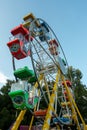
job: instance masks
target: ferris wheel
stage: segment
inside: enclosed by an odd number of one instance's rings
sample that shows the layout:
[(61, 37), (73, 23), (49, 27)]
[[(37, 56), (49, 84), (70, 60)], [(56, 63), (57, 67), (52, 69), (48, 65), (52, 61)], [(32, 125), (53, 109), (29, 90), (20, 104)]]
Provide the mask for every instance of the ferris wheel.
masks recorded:
[[(41, 125), (40, 129), (44, 130), (48, 130), (52, 128), (55, 124), (56, 129), (68, 129), (70, 126), (72, 130), (73, 125), (76, 125), (73, 127), (77, 127), (79, 130), (81, 129), (79, 123), (77, 115), (78, 114), (81, 118), (84, 125), (84, 122), (75, 103), (73, 98), (72, 83), (68, 80), (66, 78), (67, 69), (68, 65), (64, 52), (59, 41), (57, 37), (51, 28), (43, 19), (39, 18), (35, 18), (33, 14), (32, 13), (28, 15), (27, 15), (23, 18), (24, 22), (11, 30), (11, 34), (13, 35), (12, 41), (11, 39), (7, 44), (9, 48), (12, 55), (12, 61), (13, 65), (14, 75), (16, 79), (16, 83), (12, 83), (11, 90), (9, 94), (12, 100), (14, 107), (18, 109), (22, 110), (18, 118), (19, 120), (16, 121), (14, 125), (12, 130), (14, 130), (19, 127), (19, 126), (21, 122), (21, 118), (19, 117), (23, 117), (27, 109), (31, 111), (33, 114), (30, 125), (29, 130), (31, 130), (31, 128), (33, 124), (34, 117), (38, 118), (38, 122), (35, 123)], [(30, 57), (30, 61), (32, 64), (32, 70), (29, 69), (27, 65), (22, 68), (16, 69), (15, 63), (15, 59), (20, 60), (26, 58), (26, 57)], [(40, 105), (44, 102), (44, 106)]]

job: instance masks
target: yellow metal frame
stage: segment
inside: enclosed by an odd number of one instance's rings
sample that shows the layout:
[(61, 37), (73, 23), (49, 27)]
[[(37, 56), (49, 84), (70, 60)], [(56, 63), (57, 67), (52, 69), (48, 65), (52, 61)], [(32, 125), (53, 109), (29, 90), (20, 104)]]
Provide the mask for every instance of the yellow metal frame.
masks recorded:
[(60, 105), (67, 105), (65, 104), (69, 105), (70, 109), (71, 107), (72, 113), (72, 119), (76, 122), (77, 128), (78, 130), (82, 130), (81, 129), (78, 119), (77, 114), (78, 114), (82, 122), (84, 129), (85, 130), (87, 130), (87, 126), (84, 121), (80, 113), (76, 104), (70, 91), (65, 81), (64, 77), (61, 73), (60, 70), (59, 71), (56, 77), (56, 81), (53, 88), (53, 92), (50, 97), (50, 102), (48, 106), (47, 114), (45, 118), (44, 124), (42, 130), (49, 130), (50, 126), (50, 121), (52, 116), (52, 112), (54, 112), (54, 108), (55, 96), (55, 92), (57, 89), (57, 85), (60, 75), (61, 75), (61, 78), (64, 83), (64, 87), (65, 87), (69, 98), (69, 102), (63, 103)]
[[(34, 114), (31, 119), (30, 125), (29, 126), (29, 130), (31, 130), (32, 125), (34, 120)], [(34, 110), (35, 112), (36, 108), (35, 106)]]
[[(72, 112), (72, 117), (75, 122), (76, 122), (78, 130), (81, 130), (77, 116), (77, 114), (78, 114), (82, 122), (84, 129), (85, 130), (86, 130), (86, 125), (82, 117), (76, 104), (70, 91), (66, 83), (63, 75), (62, 74), (62, 79), (64, 83), (64, 85), (66, 89), (69, 99), (70, 105)], [(76, 112), (77, 112), (77, 113), (76, 114)]]
[(26, 112), (26, 110), (22, 110), (16, 120), (16, 121), (11, 129), (12, 130), (18, 130), (18, 128), (20, 124), (23, 119), (24, 116)]
[(28, 14), (23, 17), (24, 22), (25, 21), (31, 18), (33, 21), (35, 18), (35, 16), (31, 13)]
[(54, 84), (53, 91), (50, 97), (50, 103), (49, 103), (47, 112), (44, 123), (42, 130), (49, 130), (50, 126), (50, 122), (52, 115), (52, 113), (54, 109), (55, 95), (55, 93), (57, 90), (58, 83), (60, 75), (60, 70), (58, 70), (58, 72), (56, 76), (56, 80)]
[(29, 28), (31, 22), (27, 21), (28, 22), (24, 22), (23, 25), (25, 28)]
[[(29, 130), (31, 130), (32, 125), (34, 120), (34, 114), (31, 119), (30, 126), (29, 125)], [(39, 81), (43, 79), (43, 75), (42, 73), (39, 77)], [(38, 86), (38, 83), (36, 81), (35, 88), (39, 87)], [(36, 111), (37, 105), (36, 105), (34, 109), (34, 111)], [(40, 89), (39, 91), (39, 96), (40, 94)]]
[[(23, 20), (26, 22), (22, 24), (24, 25), (22, 26), (27, 27), (28, 26), (29, 28), (29, 26), (31, 22), (31, 21), (28, 20), (31, 19), (32, 19), (32, 21), (36, 19), (35, 16), (31, 13), (28, 14), (23, 17)], [(36, 26), (38, 26), (39, 28), (40, 24), (37, 20), (35, 22)]]

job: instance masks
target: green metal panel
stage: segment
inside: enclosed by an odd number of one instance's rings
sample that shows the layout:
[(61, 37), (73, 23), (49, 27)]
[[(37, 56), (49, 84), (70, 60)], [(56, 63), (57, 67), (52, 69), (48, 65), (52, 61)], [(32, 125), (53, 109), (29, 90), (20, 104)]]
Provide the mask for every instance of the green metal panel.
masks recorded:
[(29, 93), (27, 91), (19, 90), (18, 91), (10, 92), (9, 93), (10, 98), (11, 97), (13, 104), (16, 109), (22, 109), (20, 110), (27, 109), (33, 109), (37, 103), (38, 101), (38, 97), (34, 97), (31, 99), (33, 99), (31, 103), (29, 101), (30, 97), (29, 99)]
[(20, 68), (14, 71), (14, 75), (18, 78), (21, 79), (25, 79), (30, 77), (34, 75), (34, 74), (33, 70), (29, 70), (27, 66), (23, 67), (25, 68)]
[(24, 94), (24, 91), (22, 90), (18, 90), (16, 91), (7, 93), (10, 95), (8, 96), (14, 97), (12, 96)]
[(23, 110), (21, 109), (26, 109), (26, 97), (25, 99), (26, 96), (24, 95), (29, 95), (22, 90), (17, 90), (19, 91), (9, 92), (9, 96), (11, 97), (13, 104), (16, 109), (20, 109)]
[(26, 103), (27, 110), (28, 109), (34, 109), (34, 108), (36, 105), (38, 101), (38, 97), (33, 97), (31, 103), (29, 101), (29, 97), (28, 100)]
[(29, 78), (28, 82), (31, 83), (38, 81), (37, 80), (35, 76), (33, 76)]

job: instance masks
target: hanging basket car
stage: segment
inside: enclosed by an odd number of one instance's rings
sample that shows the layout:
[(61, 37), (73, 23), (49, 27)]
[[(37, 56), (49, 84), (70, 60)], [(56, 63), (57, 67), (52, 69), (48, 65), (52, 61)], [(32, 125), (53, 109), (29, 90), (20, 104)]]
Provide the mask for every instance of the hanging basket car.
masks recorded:
[(26, 109), (26, 105), (27, 101), (26, 103), (27, 100), (25, 99), (28, 99), (28, 91), (26, 91), (27, 85), (28, 87), (27, 82), (23, 81), (20, 82), (14, 83), (11, 85), (11, 91), (8, 93), (11, 98), (11, 99), (13, 103), (14, 108), (18, 109), (22, 109), (20, 110), (25, 109)]
[(15, 39), (7, 43), (8, 48), (9, 46), (10, 51), (13, 56), (14, 57), (19, 60), (20, 59), (22, 59), (28, 56), (29, 54), (30, 56), (30, 50), (26, 50), (24, 47), (24, 43), (18, 39)]
[(34, 112), (35, 117), (36, 116), (46, 116), (47, 110), (48, 109), (43, 110), (41, 109)]
[(49, 32), (50, 32), (48, 27), (47, 27), (46, 23), (42, 22), (44, 23), (41, 23), (39, 30), (39, 35), (40, 33), (39, 38), (41, 41), (42, 42), (47, 41), (45, 40), (50, 40), (50, 37)]
[(58, 47), (58, 44), (56, 40), (54, 39), (50, 41), (49, 42), (49, 46), (50, 44), (49, 49), (51, 54), (54, 55), (58, 55), (58, 49), (57, 51)]
[(19, 60), (20, 59), (27, 57), (29, 54), (30, 56), (29, 42), (29, 40), (33, 40), (32, 37), (29, 39), (29, 32), (25, 27), (24, 29), (23, 25), (20, 25), (16, 27), (12, 30), (11, 31), (11, 32), (14, 37), (15, 38), (11, 41), (7, 43), (7, 47), (8, 46), (10, 50), (12, 55), (17, 59)]
[[(19, 81), (17, 82), (12, 84), (11, 89), (10, 93), (9, 91), (9, 96), (10, 96), (14, 106), (14, 108), (22, 110), (25, 109), (33, 109), (37, 103), (38, 101), (38, 95), (36, 95), (37, 93), (36, 88), (34, 91), (34, 87), (30, 85), (29, 85), (27, 81)], [(32, 100), (30, 103), (31, 98)]]
[[(72, 87), (72, 85), (71, 81), (67, 80), (65, 81), (67, 86), (70, 87)], [(64, 82), (62, 82), (62, 85), (64, 85)]]
[[(17, 38), (21, 40), (25, 40), (25, 38), (28, 42), (29, 38), (29, 30), (22, 26), (24, 25), (20, 24), (21, 25), (17, 26), (11, 30), (11, 34), (16, 38)], [(30, 36), (30, 40), (33, 40), (32, 36), (31, 38)]]
[(66, 90), (64, 90), (64, 94), (67, 101), (68, 99), (68, 95)]
[(29, 29), (29, 27), (32, 21), (33, 21), (36, 20), (36, 21), (35, 21), (35, 25), (33, 25), (39, 27), (40, 25), (38, 20), (37, 20), (36, 19), (34, 15), (31, 13), (27, 14), (29, 15), (24, 16), (23, 21), (24, 19), (23, 27), (24, 25), (24, 27)]
[(23, 80), (31, 78), (34, 74), (34, 71), (29, 69), (27, 66), (22, 67), (24, 68), (20, 68), (14, 71), (14, 75), (15, 77), (20, 79)]

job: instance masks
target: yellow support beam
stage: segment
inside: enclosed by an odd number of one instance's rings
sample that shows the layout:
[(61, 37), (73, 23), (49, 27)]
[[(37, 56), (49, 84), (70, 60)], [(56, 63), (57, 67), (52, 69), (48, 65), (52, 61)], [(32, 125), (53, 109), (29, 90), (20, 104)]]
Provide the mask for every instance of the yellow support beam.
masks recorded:
[(53, 91), (53, 92), (50, 97), (50, 102), (49, 103), (47, 112), (44, 123), (42, 130), (49, 130), (50, 126), (50, 122), (52, 115), (52, 113), (54, 109), (55, 95), (55, 93), (57, 90), (58, 83), (60, 75), (60, 70), (58, 70), (58, 72), (56, 76), (56, 80), (54, 84)]
[[(30, 125), (29, 126), (29, 130), (31, 130), (34, 119), (34, 114), (31, 119)], [(41, 74), (39, 77), (39, 81), (43, 79), (43, 75)], [(38, 83), (36, 82), (34, 86), (36, 89), (38, 87)], [(34, 113), (36, 111), (37, 105), (36, 105), (34, 109)], [(39, 93), (40, 96), (40, 89), (38, 93)]]
[(21, 122), (22, 121), (24, 116), (26, 112), (26, 110), (22, 110), (19, 114), (19, 115), (16, 120), (12, 128), (10, 129), (13, 130), (18, 130), (18, 128)]
[[(43, 78), (43, 74), (41, 74), (38, 79), (38, 81), (41, 81)], [(38, 88), (38, 83), (36, 82), (34, 86), (36, 88)]]
[(83, 130), (87, 130), (87, 125), (85, 125), (85, 129)]
[(47, 82), (45, 78), (45, 76), (43, 76), (44, 81), (45, 85), (45, 86), (47, 93), (49, 99), (50, 101), (50, 93), (49, 88)]
[(81, 129), (78, 119), (77, 114), (78, 114), (83, 124), (84, 130), (86, 130), (85, 127), (85, 123), (80, 113), (76, 104), (70, 91), (66, 83), (63, 75), (62, 74), (62, 79), (64, 83), (64, 85), (66, 89), (69, 99), (70, 105), (72, 112), (72, 117), (76, 123), (77, 125), (78, 130), (82, 130)]
[[(31, 130), (34, 119), (34, 114), (31, 119), (30, 125), (29, 126), (29, 130)], [(34, 109), (35, 112), (36, 108), (36, 106)]]

